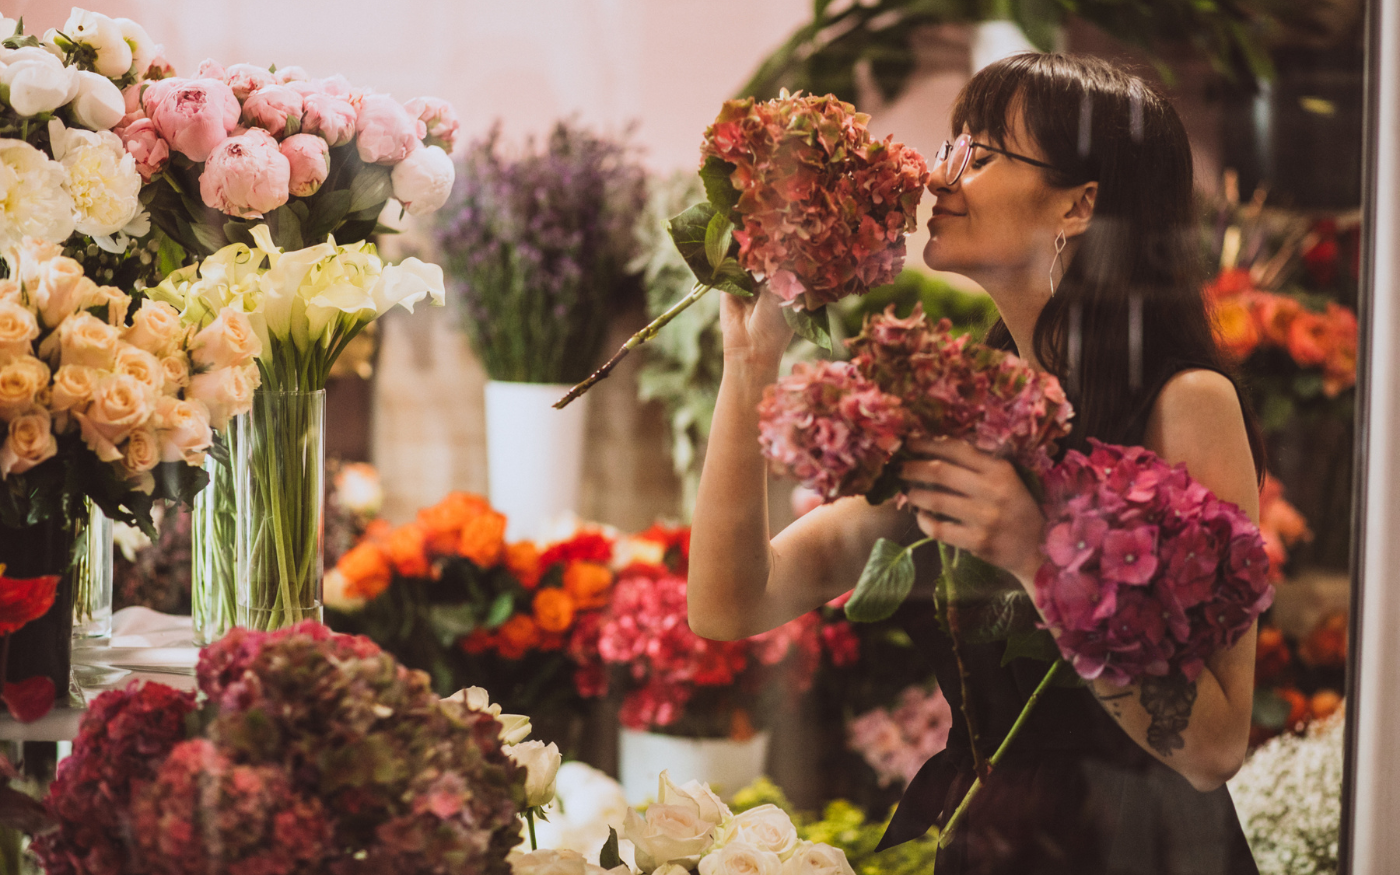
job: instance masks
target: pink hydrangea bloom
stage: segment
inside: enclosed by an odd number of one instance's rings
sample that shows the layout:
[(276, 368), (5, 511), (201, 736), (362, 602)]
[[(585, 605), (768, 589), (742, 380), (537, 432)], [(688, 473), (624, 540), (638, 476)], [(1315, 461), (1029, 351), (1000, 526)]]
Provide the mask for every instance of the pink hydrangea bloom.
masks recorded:
[(1091, 453), (1071, 452), (1045, 476), (1047, 537), (1043, 550), (1047, 558), (1035, 579), (1036, 599), (1049, 625), (1059, 630), (1058, 648), (1084, 678), (1105, 677), (1119, 684), (1178, 671), (1194, 682), (1209, 655), (1236, 642), (1273, 600), (1267, 556), (1259, 530), (1237, 506), (1221, 501), (1187, 473), (1184, 465), (1170, 466), (1145, 448), (1107, 445), (1091, 439)]
[(283, 155), (275, 138), (262, 128), (252, 128), (243, 134), (228, 138), (211, 153), (200, 177), (200, 193), (205, 205), (229, 215), (245, 218), (261, 216), (285, 204), (289, 196), (291, 168), (287, 157)]
[(908, 784), (928, 759), (944, 749), (952, 723), (951, 708), (940, 690), (929, 690), (916, 686), (902, 691), (895, 709), (878, 708), (852, 719), (847, 725), (847, 746), (862, 756), (875, 772), (882, 787), (895, 783)]
[(727, 101), (715, 121), (706, 131), (702, 154), (734, 164), (729, 181), (740, 194), (736, 210), (743, 220), (734, 237), (740, 244), (739, 262), (747, 270), (769, 281), (773, 290), (789, 303), (804, 294), (814, 307), (891, 282), (904, 263), (905, 235), (916, 227), (915, 211), (929, 177), (925, 161), (916, 151), (892, 140), (872, 140), (867, 127), (869, 117), (831, 96), (785, 96), (763, 103), (748, 99)]
[(142, 108), (160, 136), (170, 147), (197, 163), (206, 161), (214, 150), (238, 125), (241, 109), (233, 91), (224, 83), (215, 79), (195, 79), (169, 78), (152, 83), (141, 95)]

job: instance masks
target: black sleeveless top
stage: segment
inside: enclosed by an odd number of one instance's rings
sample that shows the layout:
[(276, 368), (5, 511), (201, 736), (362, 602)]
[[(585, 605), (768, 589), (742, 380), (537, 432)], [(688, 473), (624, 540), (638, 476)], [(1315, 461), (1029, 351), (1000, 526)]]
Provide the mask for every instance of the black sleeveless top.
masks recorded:
[[(1148, 754), (1121, 729), (1085, 687), (1050, 686), (1007, 753), (965, 813), (948, 847), (938, 853), (936, 875), (1059, 875), (1258, 875), (1227, 788), (1204, 793), (1195, 790), (1186, 779)], [(911, 636), (929, 649), (937, 678), (955, 717), (945, 751), (930, 759), (910, 783), (878, 850), (916, 838), (948, 819), (974, 781), (971, 744), (961, 712), (961, 689), (950, 640), (935, 623)], [(969, 675), (969, 692), (984, 757), (995, 751), (1050, 665), (1042, 661), (1020, 658), (1002, 667), (1003, 642), (961, 647)], [(1134, 417), (1125, 443), (1140, 444), (1157, 393), (1180, 368), (1170, 370), (1145, 394), (1144, 406)], [(937, 572), (936, 553), (919, 550), (921, 579)]]

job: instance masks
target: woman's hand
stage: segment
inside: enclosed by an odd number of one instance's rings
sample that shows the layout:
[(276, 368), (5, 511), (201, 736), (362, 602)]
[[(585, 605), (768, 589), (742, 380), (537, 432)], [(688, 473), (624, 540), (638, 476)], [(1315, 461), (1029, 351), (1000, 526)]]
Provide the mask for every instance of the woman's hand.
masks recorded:
[(953, 547), (963, 549), (983, 560), (1015, 574), (1033, 596), (1032, 581), (1043, 560), (1040, 551), (1045, 520), (1039, 506), (1009, 461), (989, 456), (964, 441), (939, 439), (908, 442), (907, 446), (918, 458), (903, 465), (900, 476), (910, 483), (905, 492), (907, 504), (916, 510), (919, 526), (927, 536)]
[(776, 367), (790, 343), (794, 333), (781, 310), (780, 300), (764, 286), (754, 297), (745, 299), (733, 294), (723, 294), (720, 320), (723, 337), (723, 347), (726, 360), (736, 359)]

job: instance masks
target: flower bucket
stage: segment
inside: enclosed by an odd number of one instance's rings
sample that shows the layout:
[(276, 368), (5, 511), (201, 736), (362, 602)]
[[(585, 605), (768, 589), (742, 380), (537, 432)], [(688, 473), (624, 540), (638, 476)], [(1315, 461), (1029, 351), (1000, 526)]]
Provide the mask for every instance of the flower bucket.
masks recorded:
[(551, 523), (578, 510), (587, 408), (586, 397), (560, 411), (551, 406), (570, 389), (569, 385), (490, 381), (485, 386), (490, 505), (507, 516), (507, 540), (543, 539)]
[(667, 770), (671, 780), (678, 785), (693, 779), (706, 783), (722, 797), (728, 798), (763, 775), (770, 739), (769, 731), (760, 731), (747, 740), (689, 738), (621, 728), (619, 743), (619, 773), (628, 804), (640, 805), (656, 797), (660, 772)]

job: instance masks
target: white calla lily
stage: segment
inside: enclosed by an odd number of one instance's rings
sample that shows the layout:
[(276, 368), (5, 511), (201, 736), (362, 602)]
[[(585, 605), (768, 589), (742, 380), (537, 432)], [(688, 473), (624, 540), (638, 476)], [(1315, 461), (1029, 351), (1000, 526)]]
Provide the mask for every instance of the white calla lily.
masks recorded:
[(445, 299), (444, 275), (441, 266), (423, 262), (414, 257), (408, 257), (399, 264), (385, 268), (373, 292), (373, 300), (376, 313), (381, 316), (396, 304), (412, 313), (415, 304), (429, 297), (434, 305), (442, 305)]

